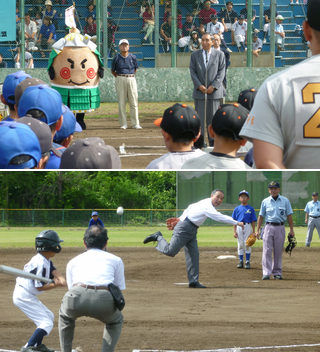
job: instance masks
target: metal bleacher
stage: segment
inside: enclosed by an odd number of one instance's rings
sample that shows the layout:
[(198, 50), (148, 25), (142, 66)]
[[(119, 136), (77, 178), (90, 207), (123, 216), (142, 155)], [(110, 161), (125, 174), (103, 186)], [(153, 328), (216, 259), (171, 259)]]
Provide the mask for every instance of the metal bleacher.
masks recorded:
[[(140, 7), (123, 5), (123, 0), (111, 0), (112, 9), (111, 18), (119, 27), (119, 31), (115, 32), (115, 39), (116, 49), (120, 39), (127, 38), (130, 43), (130, 52), (136, 55), (140, 67), (150, 68), (155, 67), (155, 46), (142, 40), (145, 34), (142, 30), (143, 21), (137, 13)], [(297, 4), (289, 4), (289, 0), (277, 0), (277, 11), (284, 17), (283, 26), (286, 34), (285, 45), (285, 50), (280, 52), (275, 58), (275, 66), (280, 67), (289, 66), (298, 63), (307, 57), (307, 45), (300, 34), (296, 29), (296, 24), (301, 26), (306, 16), (306, 7), (303, 3)], [(14, 67), (14, 62), (13, 58), (16, 53), (12, 51), (18, 44), (12, 41), (11, 43), (0, 43), (0, 51), (9, 67)], [(58, 5), (53, 7), (58, 11), (60, 16), (58, 20), (57, 39), (61, 38), (65, 35), (64, 16), (64, 10), (69, 5)], [(47, 58), (41, 58), (40, 51), (34, 51), (33, 54), (35, 68), (47, 67), (49, 52), (46, 53)], [(85, 25), (84, 16), (86, 9), (86, 4), (77, 4), (77, 12), (79, 20), (78, 27), (82, 31)], [(257, 35), (263, 40), (263, 28), (259, 28), (259, 4), (257, 0), (254, 0), (253, 6), (256, 11), (256, 18), (253, 26), (261, 31)], [(186, 13), (193, 11), (191, 5), (183, 4), (183, 0), (179, 0), (178, 7), (181, 11), (182, 17), (182, 23), (185, 22)], [(234, 0), (234, 10), (239, 14), (241, 9), (245, 7), (245, 0)], [(231, 32), (224, 33), (224, 37), (229, 48), (233, 51), (237, 52), (237, 47), (231, 45)], [(159, 5), (159, 28), (163, 22), (164, 5)], [(225, 0), (223, 3), (211, 5), (219, 13), (225, 5)], [(263, 46), (262, 51), (270, 51), (270, 43), (268, 40)], [(160, 43), (159, 48), (159, 52), (165, 52), (165, 48)], [(264, 4), (264, 10), (270, 7), (270, 2)], [(109, 68), (112, 58), (107, 59)], [(194, 21), (198, 22), (197, 17)], [(26, 11), (28, 10), (28, 6), (26, 6)]]

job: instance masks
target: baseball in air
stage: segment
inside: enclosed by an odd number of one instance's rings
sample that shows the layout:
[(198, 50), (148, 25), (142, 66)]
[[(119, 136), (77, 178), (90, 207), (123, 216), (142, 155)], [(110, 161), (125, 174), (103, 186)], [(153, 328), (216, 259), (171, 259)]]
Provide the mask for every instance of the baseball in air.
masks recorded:
[(121, 206), (117, 208), (117, 213), (118, 215), (122, 215), (124, 211), (123, 206), (122, 208)]

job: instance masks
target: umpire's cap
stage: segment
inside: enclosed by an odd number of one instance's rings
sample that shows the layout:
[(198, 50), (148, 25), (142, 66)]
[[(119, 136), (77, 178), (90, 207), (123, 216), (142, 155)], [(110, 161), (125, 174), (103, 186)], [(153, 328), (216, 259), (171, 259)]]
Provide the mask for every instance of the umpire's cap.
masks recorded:
[(268, 186), (268, 188), (280, 188), (280, 184), (279, 183), (275, 181), (271, 181)]
[(313, 191), (312, 196), (318, 196), (318, 192), (314, 192)]

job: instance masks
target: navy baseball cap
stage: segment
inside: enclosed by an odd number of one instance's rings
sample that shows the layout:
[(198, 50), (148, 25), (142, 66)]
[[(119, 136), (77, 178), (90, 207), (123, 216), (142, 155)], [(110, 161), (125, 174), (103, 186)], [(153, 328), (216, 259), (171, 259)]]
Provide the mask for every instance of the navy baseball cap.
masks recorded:
[(312, 196), (318, 196), (318, 192), (314, 192), (313, 191)]
[(31, 78), (31, 76), (27, 74), (23, 71), (17, 71), (17, 72), (7, 75), (4, 81), (2, 91), (3, 96), (7, 103), (13, 104), (13, 106), (16, 102), (15, 99), (12, 99), (13, 96), (15, 96), (15, 90), (17, 86), (20, 82), (24, 80), (28, 77)]
[(92, 216), (98, 216), (98, 212), (97, 211), (93, 211), (91, 215)]
[(22, 95), (25, 90), (26, 89), (31, 86), (34, 86), (42, 84), (46, 84), (45, 82), (39, 79), (31, 77), (27, 77), (27, 78), (19, 83), (16, 87), (14, 92), (15, 98), (15, 103), (17, 106), (17, 107), (19, 106), (19, 102)]
[[(37, 166), (42, 156), (40, 144), (38, 138), (34, 132), (27, 126), (20, 123), (15, 122), (0, 121), (0, 169), (29, 169), (33, 168)], [(31, 158), (23, 164), (15, 165), (10, 164), (10, 161), (14, 158), (21, 155), (25, 155)]]
[(245, 16), (241, 14), (242, 15), (239, 15), (238, 19), (240, 19), (244, 20), (245, 18)]
[(246, 194), (249, 198), (249, 193), (245, 190), (241, 191), (239, 194), (239, 198), (241, 194)]
[(210, 17), (212, 19), (218, 19), (218, 18), (217, 14), (211, 14)]
[(250, 111), (252, 108), (256, 95), (258, 91), (256, 88), (252, 88), (244, 90), (239, 94), (238, 100), (237, 102)]
[(212, 126), (213, 130), (216, 134), (224, 137), (231, 138), (234, 140), (239, 140), (243, 139), (239, 135), (241, 129), (249, 114), (249, 110), (237, 103), (232, 104), (224, 104), (219, 107), (212, 119)]
[(50, 125), (51, 125), (58, 121), (61, 116), (65, 111), (62, 106), (62, 99), (60, 93), (46, 85), (42, 84), (33, 86), (26, 88), (21, 97), (19, 102), (18, 111), (18, 116), (26, 116), (27, 112), (31, 109), (37, 109), (41, 111), (45, 114), (45, 118), (40, 120)]
[(271, 181), (268, 186), (268, 188), (280, 188), (280, 184), (279, 183), (275, 181)]
[(109, 145), (105, 145), (104, 141), (98, 137), (91, 137), (84, 139), (79, 139), (73, 142), (62, 154), (61, 158), (60, 169), (121, 169), (121, 163), (120, 158), (115, 148)]
[(196, 138), (199, 133), (201, 121), (196, 111), (191, 107), (184, 104), (176, 103), (176, 104), (168, 108), (164, 112), (163, 117), (156, 120), (154, 122), (155, 125), (162, 128), (166, 132), (174, 138), (186, 138), (191, 137), (190, 139)]
[(65, 113), (63, 115), (63, 122), (61, 127), (59, 131), (56, 131), (53, 141), (61, 141), (70, 136), (74, 134), (74, 132), (81, 132), (82, 130), (81, 126), (79, 124), (76, 120), (76, 118), (72, 111), (65, 105), (62, 107), (65, 109)]
[(307, 19), (309, 26), (315, 30), (320, 31), (320, 20), (319, 22), (320, 14), (320, 0), (309, 0), (307, 4)]

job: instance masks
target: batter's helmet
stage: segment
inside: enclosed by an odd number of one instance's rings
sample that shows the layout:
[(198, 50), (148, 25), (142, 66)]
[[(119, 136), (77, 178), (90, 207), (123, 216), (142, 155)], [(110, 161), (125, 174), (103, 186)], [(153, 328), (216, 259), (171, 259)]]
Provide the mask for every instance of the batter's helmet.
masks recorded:
[(37, 251), (51, 251), (55, 253), (60, 253), (61, 249), (60, 243), (65, 241), (61, 240), (58, 235), (55, 231), (48, 229), (50, 230), (45, 230), (39, 233), (37, 236), (35, 240), (35, 246)]

